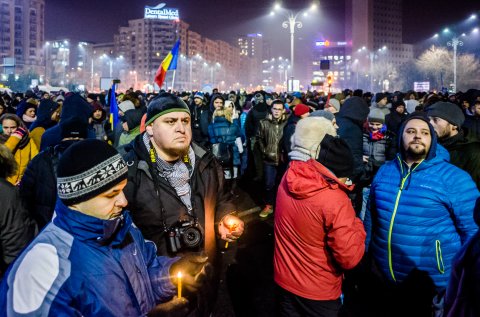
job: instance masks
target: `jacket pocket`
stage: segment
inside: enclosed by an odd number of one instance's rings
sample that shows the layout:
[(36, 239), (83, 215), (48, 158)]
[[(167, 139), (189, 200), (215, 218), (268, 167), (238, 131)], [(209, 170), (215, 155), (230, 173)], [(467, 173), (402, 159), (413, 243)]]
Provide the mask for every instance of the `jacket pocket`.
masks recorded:
[(435, 243), (436, 258), (437, 268), (440, 273), (443, 274), (445, 273), (445, 269), (443, 259), (440, 240), (436, 240)]

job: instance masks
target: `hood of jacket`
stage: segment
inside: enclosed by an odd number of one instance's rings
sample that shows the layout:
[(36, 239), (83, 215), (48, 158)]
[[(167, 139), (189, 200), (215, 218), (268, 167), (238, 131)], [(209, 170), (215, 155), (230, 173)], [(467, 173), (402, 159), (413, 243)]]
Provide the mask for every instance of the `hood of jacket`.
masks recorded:
[(90, 104), (82, 97), (79, 94), (75, 93), (67, 97), (66, 97), (62, 107), (61, 120), (65, 121), (71, 118), (77, 117), (83, 119), (88, 122), (88, 118), (89, 118), (92, 112), (92, 108)]
[(333, 173), (320, 163), (315, 160), (311, 159), (305, 162), (299, 161), (292, 161), (284, 177), (285, 177), (286, 185), (289, 192), (295, 199), (305, 199), (311, 197), (324, 190), (329, 189), (335, 189), (339, 188), (345, 191), (349, 191), (353, 189), (353, 186), (348, 186), (340, 182), (338, 178)]
[(343, 117), (351, 119), (362, 123), (366, 120), (370, 110), (365, 100), (356, 96), (348, 98), (340, 108), (338, 115), (339, 117)]
[(51, 118), (53, 114), (60, 106), (59, 104), (49, 99), (42, 99), (37, 110), (37, 118), (30, 127), (30, 131), (37, 127), (42, 127), (46, 129), (56, 124)]

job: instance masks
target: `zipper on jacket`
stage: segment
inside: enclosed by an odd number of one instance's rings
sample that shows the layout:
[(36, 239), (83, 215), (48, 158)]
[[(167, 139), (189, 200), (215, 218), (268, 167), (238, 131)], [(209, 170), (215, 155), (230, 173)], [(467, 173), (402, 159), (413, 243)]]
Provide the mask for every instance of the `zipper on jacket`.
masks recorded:
[[(392, 251), (391, 244), (393, 229), (394, 222), (396, 215), (400, 198), (406, 181), (414, 170), (423, 162), (423, 160), (412, 169), (409, 168), (407, 174), (402, 178), (401, 182), (396, 198), (394, 208), (390, 222), (388, 234), (388, 259), (389, 269), (392, 279), (396, 281), (395, 275), (393, 270), (392, 255)], [(401, 170), (401, 175), (403, 175), (403, 161), (398, 157), (399, 162)]]
[(436, 240), (435, 242), (436, 246), (436, 259), (438, 271), (442, 274), (446, 273), (445, 272), (445, 269), (443, 259), (440, 240)]

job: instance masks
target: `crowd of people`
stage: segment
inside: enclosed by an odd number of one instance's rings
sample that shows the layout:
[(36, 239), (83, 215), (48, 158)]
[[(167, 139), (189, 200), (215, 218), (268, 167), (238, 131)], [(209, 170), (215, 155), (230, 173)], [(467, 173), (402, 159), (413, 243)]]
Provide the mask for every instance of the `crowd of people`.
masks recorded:
[[(312, 91), (287, 93), (247, 92), (164, 92), (147, 94), (130, 89), (122, 93), (49, 93), (33, 90), (0, 97), (0, 259), (0, 316), (38, 315), (133, 316), (146, 315), (209, 316), (215, 302), (220, 273), (219, 246), (237, 241), (245, 229), (233, 203), (239, 194), (239, 182), (259, 185), (264, 191), (255, 193), (263, 202), (259, 218), (273, 218), (275, 238), (273, 269), (276, 286), (277, 316), (329, 316), (362, 314), (354, 310), (361, 306), (365, 316), (480, 316), (480, 306), (475, 299), (480, 292), (478, 220), (480, 216), (480, 90), (473, 90), (454, 94), (405, 92), (373, 93), (347, 89), (335, 94)], [(112, 99), (116, 100), (120, 122), (114, 126), (110, 112)], [(179, 295), (180, 279), (184, 283), (185, 295)]]

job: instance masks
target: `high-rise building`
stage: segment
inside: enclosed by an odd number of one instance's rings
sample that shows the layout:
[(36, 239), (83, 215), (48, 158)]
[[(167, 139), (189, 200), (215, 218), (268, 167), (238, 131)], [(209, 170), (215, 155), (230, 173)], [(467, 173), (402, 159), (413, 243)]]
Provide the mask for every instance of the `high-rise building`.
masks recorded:
[(169, 20), (142, 18), (128, 21), (128, 26), (120, 27), (118, 33), (114, 37), (115, 48), (114, 55), (124, 57), (125, 66), (129, 68), (125, 70), (124, 75), (119, 77), (129, 87), (135, 87), (140, 90), (147, 84), (151, 84), (158, 67), (172, 48), (177, 39), (181, 40), (180, 53), (174, 78), (172, 72), (167, 73), (165, 84), (170, 87), (173, 82), (176, 89), (198, 89), (210, 85), (217, 87), (223, 90), (232, 89), (232, 82), (245, 82), (239, 78), (240, 60), (240, 50), (226, 42), (210, 39), (202, 36), (189, 28), (189, 24), (179, 19)]
[(375, 90), (380, 90), (388, 88), (388, 79), (395, 75), (396, 68), (413, 58), (413, 45), (403, 43), (402, 32), (402, 0), (346, 0), (345, 23), (346, 42), (351, 43), (352, 53), (352, 58), (357, 61), (355, 67), (356, 72), (363, 74), (368, 77), (369, 85), (365, 86)]
[(0, 63), (4, 65), (3, 69), (3, 73), (17, 74), (25, 72), (33, 72), (43, 76), (45, 69), (45, 64), (43, 48), (44, 40), (44, 20), (45, 0), (0, 0)]

